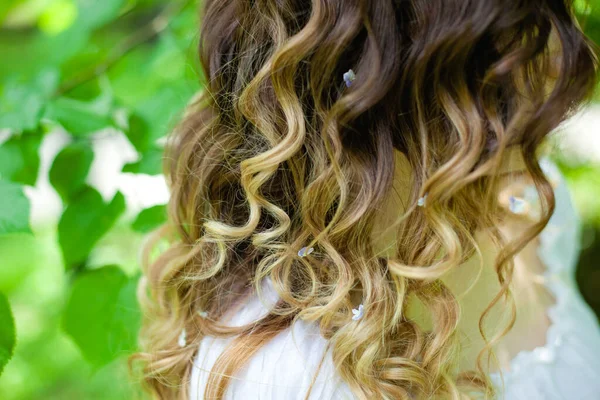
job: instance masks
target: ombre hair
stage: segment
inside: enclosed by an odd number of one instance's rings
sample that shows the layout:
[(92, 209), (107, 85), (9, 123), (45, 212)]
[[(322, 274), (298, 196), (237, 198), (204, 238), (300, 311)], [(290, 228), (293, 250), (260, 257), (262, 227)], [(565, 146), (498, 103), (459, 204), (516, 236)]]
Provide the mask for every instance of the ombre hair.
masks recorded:
[[(516, 320), (511, 290), (514, 256), (542, 231), (554, 210), (554, 192), (538, 161), (537, 152), (547, 135), (589, 98), (596, 81), (598, 63), (593, 46), (577, 25), (571, 0), (204, 0), (199, 51), (207, 86), (191, 103), (169, 139), (165, 169), (171, 192), (168, 223), (149, 241), (139, 293), (145, 319), (140, 338), (146, 386), (159, 399), (187, 399), (193, 358), (203, 336), (236, 337), (214, 366), (205, 392), (207, 398), (223, 399), (232, 376), (267, 342), (299, 319), (317, 323), (329, 344), (336, 369), (358, 399), (461, 398), (474, 391), (493, 397), (494, 391), (483, 357)], [(477, 230), (488, 230), (501, 248), (494, 266), (501, 289), (479, 321), (482, 327), (490, 307), (502, 300), (509, 304), (510, 322), (481, 349), (477, 370), (457, 373), (459, 302), (441, 279), (479, 251), (474, 236)], [(497, 228), (504, 215), (497, 200), (500, 189), (499, 168), (509, 149), (517, 148), (540, 195), (543, 216), (516, 240), (506, 242)], [(377, 254), (371, 241), (377, 214), (392, 191), (395, 149), (403, 153), (411, 167), (408, 207), (394, 225), (398, 237), (391, 255)], [(257, 291), (268, 276), (280, 298), (274, 309), (255, 323), (234, 329), (219, 322), (248, 292)], [(434, 324), (426, 331), (406, 315), (412, 297), (421, 301)], [(359, 325), (350, 324), (353, 292), (360, 291), (366, 310)], [(296, 252), (305, 245), (316, 249), (309, 257), (299, 257)], [(351, 68), (357, 77), (348, 88), (342, 77)], [(188, 343), (180, 348), (177, 338), (185, 328)], [(426, 208), (416, 205), (427, 194)], [(166, 243), (154, 258), (149, 255)]]

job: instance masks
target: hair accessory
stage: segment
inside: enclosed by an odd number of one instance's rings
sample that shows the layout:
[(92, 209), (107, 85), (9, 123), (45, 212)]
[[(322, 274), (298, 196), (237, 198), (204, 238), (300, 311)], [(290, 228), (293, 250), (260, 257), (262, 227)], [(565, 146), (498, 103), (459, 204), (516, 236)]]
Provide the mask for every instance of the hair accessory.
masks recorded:
[(345, 82), (347, 87), (349, 87), (353, 84), (352, 83), (356, 78), (356, 76), (353, 70), (351, 68), (350, 70), (345, 73), (344, 72), (343, 78)]
[(352, 311), (353, 315), (352, 320), (358, 320), (362, 318), (364, 314), (364, 308), (363, 304), (360, 304), (358, 308), (359, 309), (352, 309)]
[(203, 318), (207, 318), (208, 317), (208, 313), (205, 311), (203, 311), (199, 310), (198, 313), (199, 316)]
[(512, 213), (517, 214), (524, 214), (526, 211), (528, 204), (528, 202), (524, 199), (519, 197), (511, 196), (510, 195), (509, 202), (509, 208)]
[(312, 247), (308, 248), (306, 247), (302, 247), (298, 252), (298, 256), (303, 257), (304, 257), (310, 254), (314, 251), (314, 248)]
[(185, 347), (187, 343), (186, 338), (186, 332), (185, 327), (181, 332), (181, 333), (178, 339), (178, 343), (179, 347)]
[(419, 198), (417, 204), (420, 207), (424, 207), (426, 205), (426, 201), (428, 194), (426, 193), (423, 197)]

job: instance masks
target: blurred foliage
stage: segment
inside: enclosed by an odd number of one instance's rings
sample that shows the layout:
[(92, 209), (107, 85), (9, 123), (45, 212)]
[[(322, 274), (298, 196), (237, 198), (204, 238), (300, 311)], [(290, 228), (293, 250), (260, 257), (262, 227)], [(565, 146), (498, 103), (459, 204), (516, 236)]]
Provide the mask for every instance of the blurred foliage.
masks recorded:
[[(0, 221), (0, 371), (0, 399), (126, 399), (141, 397), (138, 386), (127, 378), (125, 358), (135, 349), (140, 317), (134, 291), (140, 270), (136, 260), (142, 237), (166, 219), (166, 209), (161, 204), (142, 211), (136, 216), (127, 216), (128, 203), (121, 192), (107, 199), (87, 182), (95, 157), (94, 142), (101, 131), (123, 131), (139, 157), (123, 167), (125, 173), (161, 175), (162, 148), (160, 139), (170, 130), (191, 97), (201, 88), (202, 81), (195, 52), (198, 38), (197, 2), (193, 0), (1, 0), (0, 5)], [(563, 163), (577, 200), (589, 201), (585, 216), (590, 226), (600, 226), (599, 168)], [(47, 179), (63, 203), (58, 222), (30, 227), (30, 205), (25, 191)], [(600, 10), (595, 1), (576, 0), (576, 6), (587, 33), (600, 44)], [(41, 171), (40, 150), (52, 132), (60, 131), (68, 140), (53, 159), (48, 171)]]
[(0, 374), (12, 356), (16, 341), (15, 334), (14, 320), (10, 308), (8, 301), (4, 295), (0, 293), (0, 321), (3, 323), (0, 323)]
[(158, 227), (165, 221), (167, 216), (166, 207), (162, 205), (158, 205), (141, 211), (135, 221), (133, 222), (132, 227), (136, 232), (146, 233), (150, 232)]
[[(159, 139), (169, 132), (190, 97), (202, 87), (195, 50), (198, 37), (198, 3), (191, 0), (2, 0), (0, 7), (0, 212), (0, 372), (15, 352), (0, 380), (0, 399), (115, 399), (141, 396), (136, 385), (128, 379), (125, 360), (136, 348), (140, 316), (135, 294), (139, 267), (136, 260), (143, 235), (162, 223), (166, 217), (165, 206), (156, 206), (128, 219), (126, 199), (119, 191), (110, 200), (87, 183), (95, 155), (94, 148), (99, 133), (113, 130), (125, 133), (138, 154), (138, 160), (125, 166), (123, 171), (156, 175), (161, 173), (162, 148)], [(30, 207), (25, 188), (34, 186), (42, 180), (48, 180), (62, 201), (62, 212), (57, 224), (51, 223), (30, 227)], [(68, 140), (52, 161), (46, 176), (41, 176), (40, 150), (51, 133), (59, 131)], [(132, 256), (116, 257), (110, 243), (111, 237), (129, 237), (123, 242)], [(98, 248), (104, 247), (104, 254), (98, 255)]]
[(106, 266), (102, 268), (82, 273), (74, 283), (65, 309), (64, 328), (83, 351), (85, 357), (92, 365), (101, 366), (108, 364), (119, 355), (126, 354), (136, 349), (136, 340), (139, 322), (139, 315), (135, 298), (137, 278), (130, 278), (117, 266)]

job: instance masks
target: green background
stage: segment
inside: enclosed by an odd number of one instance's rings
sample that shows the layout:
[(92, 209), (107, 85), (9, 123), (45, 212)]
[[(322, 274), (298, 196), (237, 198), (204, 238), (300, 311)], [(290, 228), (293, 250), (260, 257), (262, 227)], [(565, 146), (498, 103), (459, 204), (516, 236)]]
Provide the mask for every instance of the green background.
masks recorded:
[[(187, 0), (1, 0), (0, 9), (0, 399), (24, 399), (127, 399), (141, 397), (138, 386), (127, 374), (126, 358), (135, 348), (140, 316), (135, 297), (135, 286), (139, 273), (139, 250), (145, 235), (165, 219), (164, 195), (154, 194), (160, 186), (162, 138), (178, 119), (185, 104), (202, 85), (196, 54), (198, 38), (198, 2)], [(585, 159), (576, 149), (566, 149), (553, 155), (564, 172), (585, 225), (583, 251), (577, 274), (585, 298), (600, 314), (600, 210), (600, 154)], [(577, 10), (587, 33), (600, 44), (600, 9), (594, 0), (587, 7), (577, 2)], [(131, 182), (151, 182), (138, 199), (125, 180), (115, 186), (115, 176), (99, 179), (111, 159)], [(119, 158), (118, 151), (101, 146), (126, 141), (130, 155)], [(555, 147), (560, 151), (560, 140), (555, 140)], [(104, 182), (104, 189), (92, 183)]]

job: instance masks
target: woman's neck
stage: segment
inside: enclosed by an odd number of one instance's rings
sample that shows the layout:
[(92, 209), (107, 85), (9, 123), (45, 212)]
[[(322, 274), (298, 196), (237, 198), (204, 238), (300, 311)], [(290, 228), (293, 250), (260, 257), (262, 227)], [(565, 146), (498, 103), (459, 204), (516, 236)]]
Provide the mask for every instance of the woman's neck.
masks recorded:
[[(479, 331), (479, 318), (500, 288), (494, 266), (494, 262), (499, 250), (487, 233), (480, 231), (474, 234), (482, 256), (476, 256), (446, 274), (442, 279), (458, 300), (461, 308), (461, 317), (458, 327), (466, 347), (462, 353), (461, 369), (474, 369), (476, 357), (485, 344)], [(547, 306), (554, 301), (545, 289), (534, 284), (531, 278), (512, 283), (517, 303), (521, 306), (520, 313), (526, 315), (518, 319), (514, 328), (502, 341), (497, 348), (500, 361), (503, 368), (508, 368), (508, 361), (521, 350), (528, 349), (544, 344), (545, 340), (545, 332), (549, 324), (545, 311)], [(395, 151), (395, 176), (392, 189), (377, 217), (373, 234), (373, 246), (381, 256), (393, 256), (396, 246), (397, 229), (389, 229), (391, 224), (401, 216), (409, 206), (410, 189), (412, 184), (410, 165), (403, 153)], [(515, 260), (516, 268), (527, 276), (543, 272), (544, 268), (537, 256), (537, 240), (528, 245)], [(525, 172), (525, 164), (517, 148), (508, 152), (500, 168), (500, 173), (509, 184), (513, 179), (511, 174)], [(413, 298), (408, 304), (407, 316), (427, 330), (431, 324), (430, 318), (420, 302)], [(525, 227), (517, 221), (509, 222), (500, 229), (508, 238), (516, 237)], [(506, 315), (506, 305), (501, 302), (492, 311), (488, 321), (493, 321), (497, 326)], [(529, 340), (522, 338), (527, 332)], [(496, 327), (490, 328), (494, 334)]]

